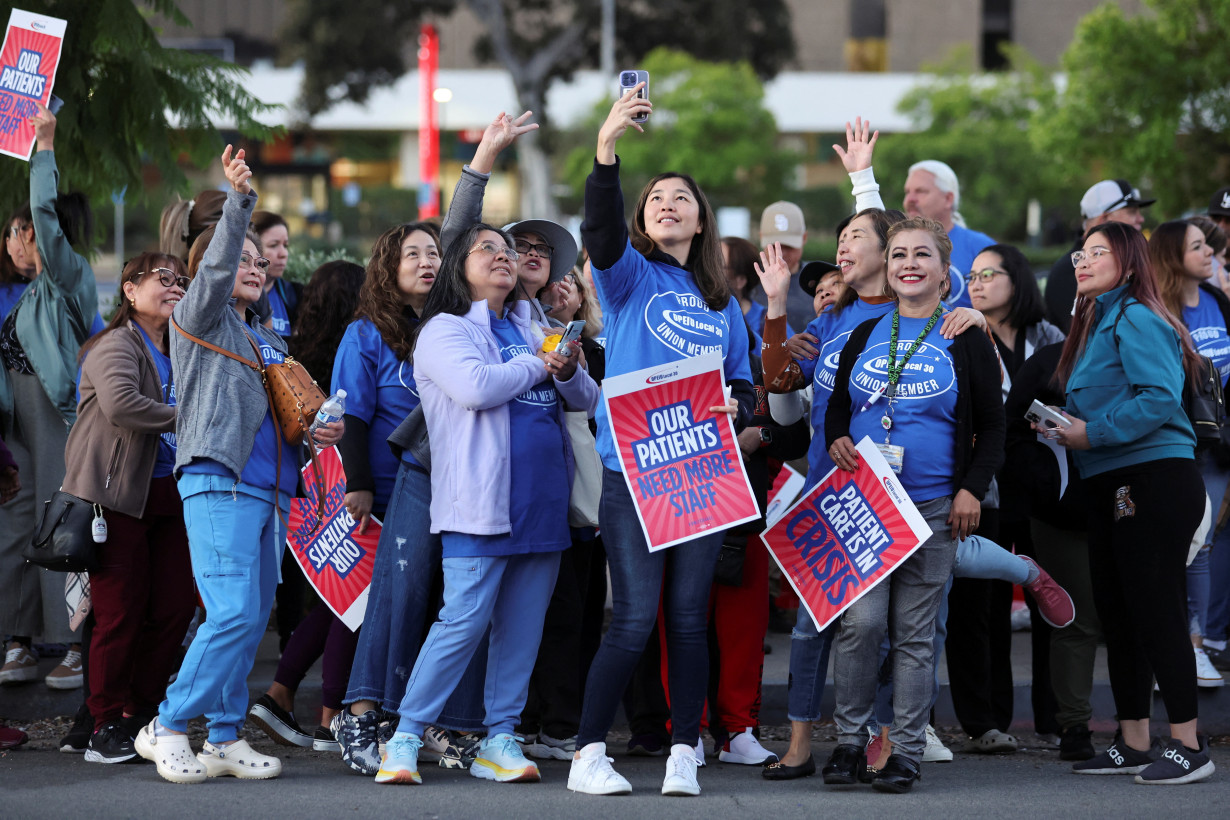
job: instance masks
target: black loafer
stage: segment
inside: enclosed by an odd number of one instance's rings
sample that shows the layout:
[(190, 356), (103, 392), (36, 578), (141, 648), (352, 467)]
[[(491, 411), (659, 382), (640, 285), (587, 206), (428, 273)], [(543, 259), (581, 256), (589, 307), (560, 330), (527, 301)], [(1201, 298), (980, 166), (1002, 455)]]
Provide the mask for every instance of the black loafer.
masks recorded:
[(890, 756), (883, 769), (877, 774), (872, 782), (873, 788), (880, 791), (898, 794), (908, 792), (917, 780), (921, 779), (921, 773), (918, 765), (899, 755), (894, 754)]
[(762, 775), (765, 779), (779, 781), (790, 780), (808, 777), (814, 775), (816, 771), (814, 757), (810, 755), (803, 764), (796, 766), (786, 765), (778, 761), (765, 766), (762, 770)]
[(841, 744), (836, 747), (822, 771), (823, 781), (827, 785), (850, 785), (858, 782), (865, 769), (865, 759), (863, 749), (858, 746), (849, 744)]

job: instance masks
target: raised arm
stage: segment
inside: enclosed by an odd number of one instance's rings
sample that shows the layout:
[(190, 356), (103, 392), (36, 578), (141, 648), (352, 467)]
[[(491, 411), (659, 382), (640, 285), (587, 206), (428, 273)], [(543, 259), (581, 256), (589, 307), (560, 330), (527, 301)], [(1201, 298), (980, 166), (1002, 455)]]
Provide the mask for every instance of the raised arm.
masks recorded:
[(843, 149), (838, 143), (832, 146), (842, 161), (851, 181), (856, 203), (855, 213), (868, 209), (884, 210), (884, 204), (879, 192), (879, 186), (875, 179), (872, 164), (874, 148), (879, 136), (878, 130), (871, 133), (870, 122), (857, 117), (853, 125), (847, 121), (846, 127), (847, 145)]
[[(94, 276), (87, 260), (72, 248), (62, 230), (56, 210), (59, 175), (54, 153), (55, 116), (43, 105), (38, 104), (38, 112), (31, 120), (35, 127), (37, 150), (30, 163), (30, 203), (37, 247), (43, 266), (43, 275), (51, 277), (65, 297), (75, 293), (85, 276)], [(83, 318), (87, 325), (95, 306), (83, 306)]]
[(539, 124), (527, 122), (533, 112), (527, 111), (514, 120), (502, 111), (485, 130), (472, 162), (463, 167), (461, 176), (454, 190), (449, 209), (441, 226), (441, 254), (464, 230), (482, 219), (482, 208), (486, 185), (498, 154), (514, 142), (520, 135), (537, 129)]
[(614, 149), (618, 140), (630, 127), (643, 132), (640, 124), (633, 122), (632, 117), (650, 111), (653, 104), (635, 96), (640, 84), (616, 100), (599, 133), (594, 167), (586, 183), (585, 198), (585, 217), (581, 229), (584, 244), (589, 253), (594, 273), (610, 270), (626, 251), (628, 234), (624, 216), (624, 204), (619, 182), (619, 162)]

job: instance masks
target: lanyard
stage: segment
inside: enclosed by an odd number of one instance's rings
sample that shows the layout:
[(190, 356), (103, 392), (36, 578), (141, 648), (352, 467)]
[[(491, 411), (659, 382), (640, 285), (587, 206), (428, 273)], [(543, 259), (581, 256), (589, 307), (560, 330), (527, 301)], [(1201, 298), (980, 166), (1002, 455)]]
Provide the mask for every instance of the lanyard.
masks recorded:
[(890, 399), (894, 396), (896, 386), (907, 363), (920, 346), (924, 339), (936, 325), (942, 313), (942, 307), (937, 307), (927, 323), (906, 353), (900, 364), (896, 364), (896, 357), (899, 334), (899, 323), (900, 315), (898, 310), (893, 311), (890, 339), (889, 361), (887, 369), (888, 383), (886, 391)]

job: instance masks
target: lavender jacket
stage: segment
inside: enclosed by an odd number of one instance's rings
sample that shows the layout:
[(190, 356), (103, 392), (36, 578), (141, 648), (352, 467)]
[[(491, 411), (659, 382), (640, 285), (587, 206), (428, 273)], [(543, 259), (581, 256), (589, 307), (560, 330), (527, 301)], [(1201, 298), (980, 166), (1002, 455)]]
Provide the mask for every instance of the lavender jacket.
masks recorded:
[[(503, 534), (510, 531), (511, 470), (510, 466), (511, 430), (507, 403), (549, 376), (542, 360), (532, 354), (520, 354), (505, 364), (490, 326), (487, 301), (475, 301), (466, 315), (438, 314), (427, 321), (421, 329), (414, 354), (414, 372), (428, 429), (431, 453), (431, 533), (447, 531), (483, 535)], [(601, 389), (580, 366), (569, 381), (554, 380), (560, 395), (559, 419), (570, 486), (575, 468), (563, 410), (585, 410), (592, 418), (598, 403)], [(529, 304), (518, 300), (507, 315), (533, 350), (540, 349), (544, 333), (531, 319)]]

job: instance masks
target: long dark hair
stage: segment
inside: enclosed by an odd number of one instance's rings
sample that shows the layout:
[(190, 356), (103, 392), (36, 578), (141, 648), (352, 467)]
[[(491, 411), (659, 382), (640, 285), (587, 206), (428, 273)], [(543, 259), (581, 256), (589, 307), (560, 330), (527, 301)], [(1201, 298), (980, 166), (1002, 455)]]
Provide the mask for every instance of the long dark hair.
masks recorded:
[[(184, 264), (177, 256), (160, 252), (145, 252), (129, 260), (123, 268), (119, 284), (121, 295), (119, 305), (107, 326), (103, 330), (86, 340), (81, 347), (78, 354), (78, 361), (83, 360), (88, 351), (106, 335), (117, 328), (124, 326), (137, 315), (132, 301), (123, 295), (123, 285), (128, 282), (136, 282), (143, 275), (159, 267), (165, 267), (174, 271), (175, 276), (189, 276)], [(168, 340), (164, 336), (163, 343)]]
[[(18, 268), (7, 251), (7, 246), (0, 254), (0, 285), (7, 285), (27, 278), (24, 271)], [(21, 232), (25, 230), (30, 226), (29, 218), (23, 215), (29, 213), (28, 203), (13, 212), (3, 226), (6, 242), (11, 228), (16, 224)]]
[(1004, 270), (1010, 279), (1013, 289), (1006, 321), (1009, 326), (1018, 330), (1037, 323), (1045, 317), (1045, 304), (1032, 269), (1026, 257), (1017, 247), (1006, 244), (995, 244), (982, 249), (979, 254), (991, 252), (1000, 256)]
[[(1190, 335), (1183, 323), (1166, 307), (1160, 295), (1148, 251), (1148, 244), (1142, 233), (1133, 227), (1119, 222), (1106, 222), (1093, 227), (1083, 236), (1086, 243), (1094, 234), (1102, 234), (1120, 273), (1114, 288), (1127, 285), (1127, 296), (1120, 302), (1119, 311), (1123, 310), (1127, 299), (1134, 299), (1148, 308), (1174, 328), (1180, 339), (1183, 365), (1188, 376), (1197, 377), (1201, 369), (1200, 360), (1191, 342)], [(1055, 374), (1055, 385), (1066, 390), (1066, 383), (1082, 353), (1094, 325), (1095, 299), (1078, 294), (1071, 324)]]
[[(885, 210), (876, 208), (869, 208), (858, 212), (846, 218), (837, 226), (836, 235), (839, 241), (842, 233), (854, 219), (865, 216), (870, 217), (873, 229), (879, 242), (881, 251), (886, 251), (887, 247), (889, 229), (894, 225), (907, 219), (906, 214), (900, 210), (892, 209)], [(858, 295), (852, 287), (846, 286), (832, 307), (833, 314), (838, 313), (851, 305), (858, 299)]]
[(648, 256), (656, 249), (656, 243), (647, 235), (644, 217), (644, 208), (650, 193), (664, 179), (678, 178), (683, 181), (697, 200), (701, 232), (692, 237), (688, 258), (678, 262), (688, 266), (707, 305), (714, 311), (723, 311), (728, 304), (731, 294), (726, 278), (716, 218), (707, 199), (697, 183), (688, 175), (675, 172), (667, 172), (655, 176), (644, 186), (636, 203), (630, 234), (630, 240), (633, 247), (643, 255)]
[[(465, 263), (481, 232), (490, 231), (502, 237), (508, 247), (512, 248), (514, 241), (510, 234), (486, 223), (478, 222), (466, 229), (464, 233), (452, 240), (445, 252), (434, 284), (430, 291), (419, 323), (413, 331), (412, 350), (428, 321), (438, 314), (466, 315), (474, 302), (473, 294), (465, 273)], [(515, 287), (509, 294), (505, 304), (514, 300), (518, 291)]]
[(1171, 313), (1178, 318), (1182, 318), (1182, 293), (1184, 281), (1187, 277), (1184, 263), (1187, 230), (1194, 226), (1185, 220), (1171, 220), (1163, 223), (1154, 229), (1148, 241), (1148, 251), (1161, 299)]
[(335, 359), (340, 342), (354, 314), (365, 275), (364, 269), (355, 263), (343, 260), (334, 260), (323, 264), (313, 272), (303, 292), (293, 334), (287, 341), (289, 352), (301, 362), (311, 375), (331, 393), (331, 378)]
[(412, 350), (412, 325), (406, 321), (402, 296), (398, 286), (398, 270), (401, 260), (401, 248), (407, 237), (415, 231), (422, 231), (428, 234), (439, 248), (440, 239), (437, 227), (429, 222), (414, 222), (399, 225), (386, 231), (374, 243), (354, 316), (370, 320), (380, 334), (385, 344), (402, 360), (409, 358)]

